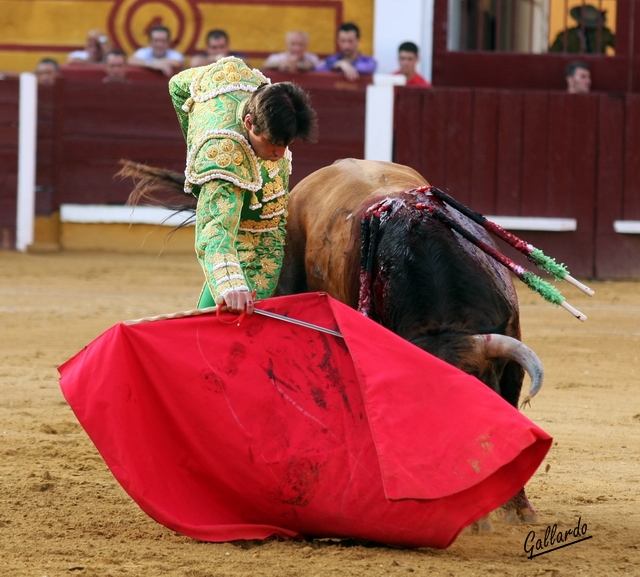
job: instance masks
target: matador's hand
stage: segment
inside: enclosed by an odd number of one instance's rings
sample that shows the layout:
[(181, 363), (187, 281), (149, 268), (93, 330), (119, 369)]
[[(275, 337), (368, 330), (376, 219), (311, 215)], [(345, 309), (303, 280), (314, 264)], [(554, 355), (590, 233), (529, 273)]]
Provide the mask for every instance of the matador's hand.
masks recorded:
[(253, 295), (247, 290), (242, 291), (238, 290), (239, 291), (232, 291), (228, 292), (223, 296), (216, 297), (216, 304), (220, 305), (225, 304), (229, 311), (237, 314), (242, 313), (246, 308), (246, 314), (252, 314), (254, 309)]

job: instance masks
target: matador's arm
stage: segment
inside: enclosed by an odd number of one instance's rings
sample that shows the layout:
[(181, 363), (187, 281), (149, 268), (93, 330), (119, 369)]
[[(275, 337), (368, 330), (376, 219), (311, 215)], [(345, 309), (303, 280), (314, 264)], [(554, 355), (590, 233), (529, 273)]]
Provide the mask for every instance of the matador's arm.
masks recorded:
[(231, 291), (242, 290), (250, 290), (241, 267), (236, 247), (238, 230), (245, 191), (231, 183), (221, 180), (212, 180), (203, 185), (198, 197), (196, 225), (196, 253), (205, 273), (206, 281), (214, 299)]

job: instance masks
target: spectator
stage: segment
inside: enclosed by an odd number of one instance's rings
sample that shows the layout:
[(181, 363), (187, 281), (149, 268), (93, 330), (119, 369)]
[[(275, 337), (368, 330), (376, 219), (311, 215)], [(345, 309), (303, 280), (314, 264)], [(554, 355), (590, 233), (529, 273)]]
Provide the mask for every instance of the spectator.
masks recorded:
[(247, 63), (247, 58), (243, 53), (234, 52), (229, 50), (229, 37), (225, 30), (215, 29), (208, 32), (206, 40), (207, 47), (205, 52), (195, 55), (191, 59), (191, 66), (194, 67), (207, 65), (216, 62), (222, 58), (230, 56), (234, 56)]
[(398, 55), (400, 69), (393, 74), (403, 74), (406, 78), (406, 86), (412, 86), (431, 87), (430, 83), (416, 71), (416, 67), (419, 60), (419, 50), (417, 45), (412, 42), (404, 42), (399, 46)]
[(589, 67), (586, 63), (578, 61), (574, 61), (567, 66), (565, 75), (567, 86), (567, 92), (573, 94), (585, 94), (590, 92), (591, 82), (591, 76)]
[(314, 70), (320, 64), (320, 60), (317, 55), (306, 51), (308, 44), (308, 33), (300, 31), (289, 31), (286, 35), (285, 40), (287, 51), (270, 55), (263, 64), (263, 69), (276, 69), (283, 72), (302, 72)]
[(550, 48), (550, 52), (587, 53), (595, 53), (604, 54), (607, 47), (615, 48), (615, 35), (605, 26), (606, 20), (606, 11), (601, 11), (591, 5), (576, 6), (570, 10), (569, 14), (579, 25), (559, 33)]
[(124, 52), (120, 50), (112, 50), (106, 55), (105, 64), (105, 71), (106, 75), (103, 79), (103, 83), (128, 83), (131, 81), (126, 78), (126, 56)]
[(170, 78), (177, 70), (181, 69), (184, 61), (183, 55), (179, 52), (170, 48), (171, 32), (166, 26), (158, 25), (150, 29), (149, 34), (149, 46), (140, 48), (129, 58), (127, 64), (159, 71)]
[(111, 48), (107, 36), (97, 29), (93, 29), (88, 32), (84, 49), (71, 52), (68, 56), (67, 64), (94, 65), (98, 65), (104, 63), (107, 54)]
[(47, 85), (51, 85), (55, 84), (59, 71), (59, 64), (55, 59), (49, 58), (43, 58), (37, 65), (34, 72), (37, 78), (38, 84)]
[(357, 25), (350, 23), (344, 23), (338, 28), (337, 41), (339, 52), (327, 58), (326, 61), (316, 68), (316, 70), (329, 70), (342, 71), (348, 81), (356, 81), (360, 74), (374, 74), (377, 65), (376, 61), (370, 56), (362, 55), (359, 51), (360, 31)]

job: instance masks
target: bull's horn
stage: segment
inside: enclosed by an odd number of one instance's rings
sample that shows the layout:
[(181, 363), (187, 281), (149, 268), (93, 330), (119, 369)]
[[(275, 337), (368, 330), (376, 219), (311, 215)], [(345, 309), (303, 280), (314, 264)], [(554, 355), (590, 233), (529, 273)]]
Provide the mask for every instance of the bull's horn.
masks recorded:
[(520, 364), (525, 370), (531, 378), (531, 383), (529, 392), (521, 404), (521, 408), (530, 403), (531, 398), (537, 394), (541, 387), (543, 380), (544, 373), (541, 361), (535, 353), (521, 341), (505, 335), (497, 334), (488, 334), (484, 335), (474, 335), (487, 357), (507, 358)]

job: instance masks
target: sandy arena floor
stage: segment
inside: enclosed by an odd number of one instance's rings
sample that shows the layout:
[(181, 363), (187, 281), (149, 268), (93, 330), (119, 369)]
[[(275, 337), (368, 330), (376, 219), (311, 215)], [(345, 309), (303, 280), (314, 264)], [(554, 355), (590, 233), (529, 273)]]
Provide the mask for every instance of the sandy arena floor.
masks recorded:
[[(495, 533), (480, 536), (464, 534), (447, 550), (405, 550), (326, 541), (206, 544), (178, 535), (145, 516), (117, 484), (65, 402), (58, 387), (57, 366), (106, 329), (121, 320), (193, 308), (203, 278), (194, 256), (139, 256), (65, 253), (42, 255), (0, 252), (0, 575), (16, 577), (99, 576), (272, 577), (412, 575), (477, 576), (640, 575), (640, 282), (591, 283), (597, 294), (592, 300), (568, 285), (561, 287), (569, 302), (587, 314), (590, 320), (583, 324), (524, 289), (520, 290), (524, 341), (540, 355), (546, 371), (546, 383), (526, 414), (556, 439), (546, 461), (528, 485), (528, 493), (542, 520), (537, 526), (497, 524)], [(541, 534), (553, 523), (561, 530), (574, 528), (578, 520), (588, 525), (589, 540), (528, 560), (523, 545), (529, 531)]]

